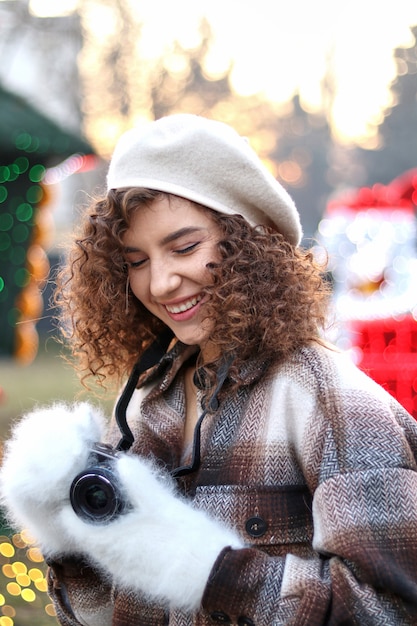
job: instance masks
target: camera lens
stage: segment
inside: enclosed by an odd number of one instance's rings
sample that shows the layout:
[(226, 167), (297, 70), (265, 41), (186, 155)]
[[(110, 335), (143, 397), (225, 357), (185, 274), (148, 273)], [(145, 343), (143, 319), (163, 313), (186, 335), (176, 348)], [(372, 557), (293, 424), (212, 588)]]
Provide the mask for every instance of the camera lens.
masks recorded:
[(109, 521), (121, 513), (123, 506), (123, 500), (117, 486), (113, 473), (107, 467), (94, 467), (86, 470), (77, 476), (72, 483), (70, 491), (70, 499), (74, 510), (79, 517), (88, 521), (96, 523), (103, 523)]
[(94, 484), (86, 489), (85, 494), (85, 499), (86, 503), (91, 510), (100, 512), (105, 509), (108, 505), (108, 498), (107, 494), (103, 489), (101, 485)]

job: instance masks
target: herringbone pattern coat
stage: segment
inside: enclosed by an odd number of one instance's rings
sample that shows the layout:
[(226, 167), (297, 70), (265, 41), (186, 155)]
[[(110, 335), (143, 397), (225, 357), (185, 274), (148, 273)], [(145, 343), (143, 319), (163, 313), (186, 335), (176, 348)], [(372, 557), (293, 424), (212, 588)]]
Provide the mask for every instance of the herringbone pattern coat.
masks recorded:
[[(206, 626), (218, 623), (265, 626), (335, 626), (352, 625), (393, 626), (417, 624), (417, 424), (389, 394), (358, 370), (344, 355), (322, 347), (308, 347), (295, 354), (291, 360), (264, 377), (261, 365), (252, 362), (245, 373), (246, 383), (236, 396), (223, 399), (218, 410), (204, 419), (201, 436), (201, 465), (197, 471), (179, 480), (179, 487), (197, 506), (210, 512), (219, 520), (236, 527), (248, 546), (244, 549), (220, 554), (207, 585), (200, 613), (190, 616), (175, 610), (169, 612), (106, 586), (88, 567), (80, 570), (79, 563), (52, 564), (50, 587), (62, 625), (73, 626), (81, 623), (120, 626)], [(181, 366), (190, 351), (178, 345), (134, 396), (129, 407), (129, 423), (135, 435), (135, 452), (153, 456), (169, 470), (183, 464), (184, 382)], [(79, 623), (67, 608), (67, 597), (83, 617)]]

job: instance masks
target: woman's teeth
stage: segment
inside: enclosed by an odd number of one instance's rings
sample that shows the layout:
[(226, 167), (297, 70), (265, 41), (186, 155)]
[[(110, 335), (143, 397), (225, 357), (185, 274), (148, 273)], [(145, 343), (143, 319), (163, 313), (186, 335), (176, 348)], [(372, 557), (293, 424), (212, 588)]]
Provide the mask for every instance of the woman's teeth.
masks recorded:
[(201, 295), (193, 298), (180, 304), (176, 305), (166, 305), (166, 308), (169, 313), (181, 313), (186, 311), (192, 308), (193, 307), (201, 300), (202, 296)]

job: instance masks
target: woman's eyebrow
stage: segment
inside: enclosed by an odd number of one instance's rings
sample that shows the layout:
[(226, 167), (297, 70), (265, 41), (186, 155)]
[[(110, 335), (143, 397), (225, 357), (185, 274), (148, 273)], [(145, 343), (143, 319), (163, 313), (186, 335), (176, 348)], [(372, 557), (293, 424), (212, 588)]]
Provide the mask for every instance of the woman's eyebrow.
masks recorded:
[(161, 245), (165, 245), (174, 241), (184, 236), (187, 236), (203, 230), (201, 227), (184, 227), (180, 229), (169, 234), (161, 240)]
[[(205, 229), (199, 227), (184, 227), (167, 235), (160, 241), (160, 245), (166, 245), (173, 242), (182, 237), (194, 234), (200, 232)], [(123, 248), (124, 253), (129, 253), (140, 252), (139, 248), (133, 247), (128, 246)]]

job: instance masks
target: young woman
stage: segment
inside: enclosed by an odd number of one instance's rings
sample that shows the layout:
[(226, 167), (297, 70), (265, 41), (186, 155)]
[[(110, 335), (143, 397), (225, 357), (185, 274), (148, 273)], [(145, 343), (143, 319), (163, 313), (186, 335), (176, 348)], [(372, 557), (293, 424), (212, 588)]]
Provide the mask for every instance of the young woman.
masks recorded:
[[(48, 558), (50, 591), (62, 626), (184, 626), (217, 624), (258, 625), (409, 625), (417, 623), (417, 525), (416, 423), (393, 398), (322, 339), (329, 292), (311, 253), (300, 248), (301, 230), (297, 210), (287, 193), (270, 175), (245, 141), (224, 124), (190, 115), (174, 115), (124, 135), (117, 146), (109, 168), (107, 194), (87, 211), (61, 277), (59, 295), (65, 331), (81, 371), (102, 381), (124, 379), (133, 367), (135, 373), (118, 403), (119, 418), (104, 435), (102, 419), (87, 405), (36, 410), (21, 421), (7, 445), (1, 477), (3, 502), (16, 524), (27, 526)], [(77, 473), (89, 468), (91, 446), (102, 439), (118, 449), (108, 462), (114, 509), (100, 519), (101, 507), (94, 490), (78, 491)]]

